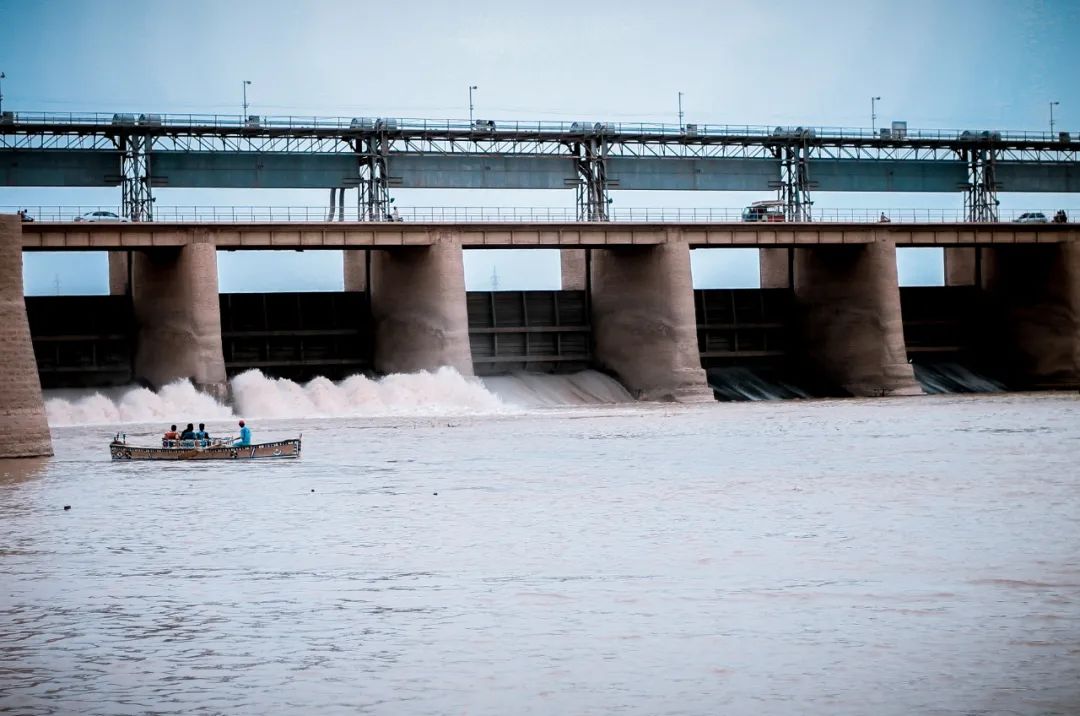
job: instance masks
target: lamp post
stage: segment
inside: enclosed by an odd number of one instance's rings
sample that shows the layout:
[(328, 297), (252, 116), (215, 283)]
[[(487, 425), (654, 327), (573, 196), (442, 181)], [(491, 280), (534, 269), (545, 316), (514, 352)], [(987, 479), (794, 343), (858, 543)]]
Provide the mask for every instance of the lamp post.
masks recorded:
[[(2, 83), (0, 83), (0, 110), (2, 110), (2, 102), (3, 98), (2, 89)], [(0, 81), (1, 81), (6, 78), (6, 77), (5, 73), (1, 72), (0, 73)]]
[(872, 110), (871, 115), (871, 122), (872, 134), (876, 134), (876, 102), (881, 100), (881, 96), (872, 96), (871, 99)]
[(473, 92), (479, 88), (475, 85), (471, 85), (468, 87), (469, 95), (469, 122), (470, 128), (474, 125), (473, 117), (474, 106), (473, 103)]
[(1054, 127), (1055, 124), (1054, 119), (1054, 107), (1061, 103), (1058, 101), (1049, 101), (1050, 117), (1050, 129), (1051, 139), (1053, 139)]
[(678, 92), (678, 112), (679, 128), (682, 133), (684, 125), (683, 120), (684, 115), (682, 107), (682, 98), (684, 93), (681, 91)]
[(246, 93), (247, 87), (252, 84), (250, 80), (242, 80), (243, 97), (243, 101), (242, 122), (246, 121), (248, 114), (248, 105)]

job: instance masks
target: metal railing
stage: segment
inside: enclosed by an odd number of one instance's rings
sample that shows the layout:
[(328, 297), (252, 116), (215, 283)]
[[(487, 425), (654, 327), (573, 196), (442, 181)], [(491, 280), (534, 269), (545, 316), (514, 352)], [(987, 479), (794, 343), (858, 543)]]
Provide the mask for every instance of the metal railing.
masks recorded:
[[(330, 222), (356, 222), (364, 219), (356, 207), (346, 207), (343, 211), (315, 206), (156, 206), (154, 210), (154, 221), (191, 223)], [(578, 221), (576, 210), (564, 207), (417, 207), (401, 207), (382, 220), (386, 221), (452, 223), (572, 223)], [(812, 222), (861, 223), (880, 223), (883, 215), (891, 223), (968, 223), (961, 209), (902, 208), (898, 209), (814, 208)], [(608, 220), (615, 222), (678, 223), (726, 223), (743, 221), (744, 208), (612, 208)], [(13, 214), (25, 210), (30, 220), (52, 222), (87, 221), (97, 222), (124, 221), (119, 206), (60, 205), (47, 206), (0, 206), (0, 214)], [(1002, 211), (998, 222), (1014, 222), (1032, 211)], [(1042, 214), (1049, 222), (1057, 210), (1042, 210)], [(1080, 216), (1080, 211), (1067, 210), (1071, 217)], [(92, 216), (96, 212), (107, 212), (113, 216)]]
[(891, 127), (873, 129), (829, 126), (779, 126), (691, 123), (610, 122), (599, 120), (555, 121), (533, 121), (497, 119), (438, 119), (390, 117), (256, 116), (208, 114), (152, 113), (90, 113), (19, 111), (0, 114), (0, 133), (7, 126), (50, 124), (79, 127), (100, 126), (191, 129), (306, 130), (359, 130), (395, 132), (466, 132), (479, 136), (493, 132), (509, 132), (538, 135), (644, 135), (695, 138), (731, 136), (786, 139), (795, 138), (913, 140), (967, 140), (1080, 142), (1080, 132), (1070, 131), (954, 129), (906, 129), (894, 131)]

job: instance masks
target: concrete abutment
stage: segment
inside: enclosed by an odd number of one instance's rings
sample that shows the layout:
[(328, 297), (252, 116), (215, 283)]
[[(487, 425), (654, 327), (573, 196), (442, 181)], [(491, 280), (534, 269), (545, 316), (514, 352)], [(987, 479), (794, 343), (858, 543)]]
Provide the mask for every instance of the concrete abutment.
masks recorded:
[(0, 458), (47, 456), (53, 454), (50, 433), (46, 419), (40, 381), (26, 312), (23, 286), (22, 235), (21, 221), (18, 216), (0, 216), (0, 363), (4, 367), (0, 374), (0, 419), (3, 423), (5, 434), (0, 446)]
[(402, 247), (371, 252), (371, 278), (372, 316), (375, 322), (375, 344), (374, 367), (378, 373), (407, 373), (449, 366), (466, 376), (474, 375), (469, 337), (462, 248), (460, 238), (448, 232), (441, 234), (431, 246)]
[(190, 379), (196, 388), (222, 400), (228, 396), (222, 344), (216, 251), (213, 243), (196, 236), (191, 243), (179, 248), (164, 248), (133, 252), (131, 269), (133, 309), (137, 331), (134, 373), (136, 379), (157, 389), (177, 379)]
[(612, 371), (630, 392), (640, 399), (688, 402), (708, 401), (713, 399), (700, 358), (688, 244), (680, 238), (669, 237), (667, 242), (650, 245), (594, 250), (591, 257), (591, 298), (595, 359), (601, 368)]

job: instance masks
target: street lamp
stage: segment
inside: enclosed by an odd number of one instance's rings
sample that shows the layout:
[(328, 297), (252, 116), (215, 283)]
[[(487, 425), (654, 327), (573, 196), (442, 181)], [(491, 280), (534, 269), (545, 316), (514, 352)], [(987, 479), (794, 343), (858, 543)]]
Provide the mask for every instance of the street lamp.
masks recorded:
[[(3, 98), (2, 89), (2, 83), (0, 83), (0, 110), (2, 110), (2, 102)], [(6, 79), (6, 75), (2, 72), (0, 72), (0, 80)]]
[(680, 90), (678, 93), (678, 114), (680, 133), (683, 129), (683, 119), (682, 98), (684, 93)]
[(1060, 105), (1060, 101), (1049, 101), (1050, 117), (1050, 129), (1051, 139), (1053, 138), (1054, 128), (1054, 106)]
[(875, 96), (871, 97), (872, 111), (871, 116), (872, 134), (876, 134), (876, 102), (881, 100), (881, 96)]
[(249, 80), (242, 80), (243, 100), (243, 104), (242, 121), (246, 121), (248, 110), (248, 105), (246, 93), (247, 87), (253, 83)]
[(468, 87), (469, 95), (469, 121), (470, 129), (473, 125), (473, 113), (474, 109), (473, 100), (473, 91), (479, 88), (475, 85), (471, 85)]

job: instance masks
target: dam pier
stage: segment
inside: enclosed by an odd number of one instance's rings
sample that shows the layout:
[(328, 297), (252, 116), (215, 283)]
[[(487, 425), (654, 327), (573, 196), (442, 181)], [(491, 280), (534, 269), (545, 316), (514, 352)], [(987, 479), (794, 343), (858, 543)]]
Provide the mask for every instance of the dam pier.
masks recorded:
[[(1076, 388), (1080, 381), (1080, 230), (1071, 225), (672, 224), (581, 222), (566, 224), (241, 223), (233, 224), (21, 222), (13, 215), (0, 220), (6, 270), (2, 289), (8, 388), (0, 398), (0, 412), (16, 432), (17, 455), (49, 452), (40, 388), (140, 384), (156, 387), (183, 378), (221, 399), (229, 376), (254, 367), (269, 375), (298, 379), (430, 370), (449, 365), (465, 375), (489, 375), (513, 371), (558, 372), (595, 368), (611, 374), (639, 399), (681, 401), (713, 399), (706, 371), (726, 366), (788, 366), (842, 396), (918, 395), (911, 361), (926, 355), (969, 355), (1017, 388)], [(333, 250), (345, 252), (346, 292), (338, 294), (222, 294), (217, 291), (216, 251)], [(488, 248), (560, 249), (566, 269), (562, 291), (467, 292), (464, 284), (463, 251)], [(23, 297), (20, 254), (35, 251), (109, 251), (111, 297)], [(761, 251), (761, 289), (694, 290), (690, 273), (690, 251), (756, 247)], [(908, 246), (943, 246), (952, 258), (946, 287), (898, 287), (895, 249)]]

